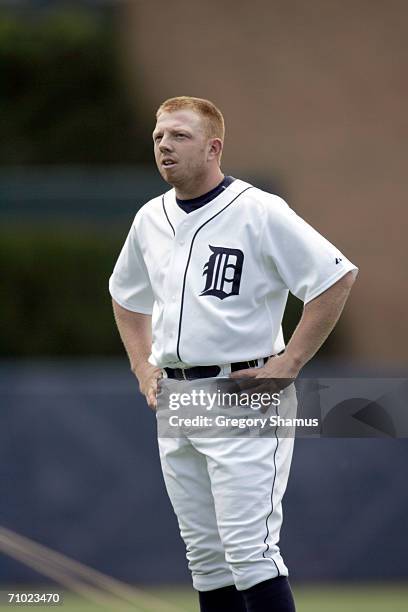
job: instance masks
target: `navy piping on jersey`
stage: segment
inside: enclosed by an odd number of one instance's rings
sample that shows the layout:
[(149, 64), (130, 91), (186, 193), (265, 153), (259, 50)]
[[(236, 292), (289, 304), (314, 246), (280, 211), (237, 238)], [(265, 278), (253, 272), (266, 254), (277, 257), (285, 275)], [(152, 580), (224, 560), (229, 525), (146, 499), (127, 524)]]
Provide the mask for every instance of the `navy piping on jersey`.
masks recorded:
[(171, 223), (166, 210), (164, 200), (164, 194), (162, 197), (162, 205), (164, 213), (169, 224), (173, 232), (174, 237), (175, 235), (175, 231), (173, 226), (172, 223)]
[(188, 268), (191, 258), (193, 245), (196, 237), (199, 232), (205, 225), (211, 221), (216, 217), (227, 209), (235, 200), (248, 190), (252, 188), (250, 185), (237, 195), (220, 211), (214, 215), (199, 227), (196, 231), (193, 237), (191, 242), (189, 254), (184, 274), (182, 293), (180, 312), (177, 345), (177, 355), (179, 360), (182, 361), (180, 354), (180, 342), (183, 310), (185, 289)]
[(198, 197), (190, 199), (183, 200), (176, 197), (176, 201), (179, 207), (187, 214), (192, 212), (198, 209), (207, 204), (214, 199), (219, 195), (231, 184), (235, 181), (235, 178), (231, 176), (225, 176), (221, 182), (217, 186), (206, 193)]
[[(273, 512), (274, 508), (273, 499), (273, 495), (276, 478), (277, 472), (276, 459), (276, 455), (279, 445), (279, 439), (277, 433), (278, 425), (276, 425), (274, 434), (276, 439), (276, 447), (274, 453), (273, 459), (274, 463), (274, 475), (272, 484), (271, 497), (271, 509), (269, 513), (266, 518), (266, 530), (267, 532), (264, 541), (265, 546), (266, 544), (266, 548), (263, 554), (263, 558), (270, 558), (273, 562), (277, 570), (279, 576), (281, 575), (278, 567), (275, 561), (272, 557), (266, 557), (266, 554), (270, 548), (267, 542), (269, 535), (269, 527), (268, 522)], [(276, 416), (279, 416), (278, 406), (276, 406)]]

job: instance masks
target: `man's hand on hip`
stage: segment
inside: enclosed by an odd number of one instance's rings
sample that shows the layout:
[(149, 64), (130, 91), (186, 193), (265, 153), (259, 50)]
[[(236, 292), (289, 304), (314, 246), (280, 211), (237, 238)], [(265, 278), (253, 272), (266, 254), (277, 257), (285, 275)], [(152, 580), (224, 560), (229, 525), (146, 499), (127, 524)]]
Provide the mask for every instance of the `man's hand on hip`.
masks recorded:
[(253, 368), (237, 371), (231, 374), (231, 378), (285, 378), (295, 379), (298, 376), (300, 369), (290, 358), (286, 353), (280, 356), (277, 355), (270, 358), (264, 366), (260, 368)]
[[(282, 354), (284, 355), (271, 357), (263, 367), (259, 368), (253, 368), (237, 371), (231, 374), (231, 378), (238, 379), (245, 379), (241, 385), (242, 390), (255, 392), (278, 391), (285, 388), (295, 380), (300, 372), (300, 367), (296, 366), (287, 354)], [(265, 379), (270, 379), (267, 383)]]
[(139, 383), (140, 392), (145, 395), (148, 405), (152, 410), (156, 410), (157, 406), (157, 381), (161, 378), (162, 374), (161, 369), (147, 362), (139, 365), (134, 371)]

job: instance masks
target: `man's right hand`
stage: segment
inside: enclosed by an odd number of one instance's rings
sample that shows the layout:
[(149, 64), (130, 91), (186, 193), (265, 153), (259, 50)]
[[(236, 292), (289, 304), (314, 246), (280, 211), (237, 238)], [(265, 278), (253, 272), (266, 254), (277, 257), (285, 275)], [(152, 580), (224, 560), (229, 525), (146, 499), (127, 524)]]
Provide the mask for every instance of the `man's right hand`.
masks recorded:
[(140, 392), (145, 395), (148, 405), (152, 410), (156, 410), (157, 406), (157, 380), (162, 377), (161, 369), (147, 362), (145, 362), (137, 367), (134, 371), (139, 383)]

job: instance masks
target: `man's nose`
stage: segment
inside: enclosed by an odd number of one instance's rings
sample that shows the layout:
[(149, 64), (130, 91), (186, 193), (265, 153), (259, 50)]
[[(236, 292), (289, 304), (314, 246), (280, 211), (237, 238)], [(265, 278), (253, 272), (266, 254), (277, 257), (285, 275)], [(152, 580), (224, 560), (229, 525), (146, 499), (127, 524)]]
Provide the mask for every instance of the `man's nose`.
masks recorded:
[(159, 147), (159, 148), (161, 152), (170, 151), (172, 147), (169, 139), (165, 137), (163, 137), (160, 142)]

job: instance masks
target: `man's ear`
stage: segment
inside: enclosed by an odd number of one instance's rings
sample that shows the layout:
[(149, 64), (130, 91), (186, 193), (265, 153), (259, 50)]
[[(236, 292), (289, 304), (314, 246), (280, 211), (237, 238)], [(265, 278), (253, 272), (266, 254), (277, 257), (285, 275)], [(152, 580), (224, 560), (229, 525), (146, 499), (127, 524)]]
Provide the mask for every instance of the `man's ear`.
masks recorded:
[(223, 144), (222, 140), (219, 138), (212, 138), (209, 143), (210, 147), (209, 148), (208, 159), (210, 160), (219, 158), (222, 152)]

